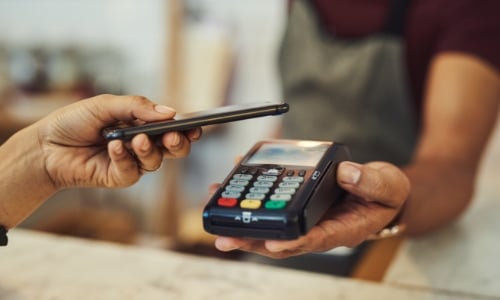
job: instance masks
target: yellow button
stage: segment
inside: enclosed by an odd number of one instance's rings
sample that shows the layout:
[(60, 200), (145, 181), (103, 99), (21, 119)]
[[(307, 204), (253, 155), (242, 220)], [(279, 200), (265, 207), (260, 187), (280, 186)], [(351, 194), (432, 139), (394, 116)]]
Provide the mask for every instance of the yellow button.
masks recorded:
[(245, 199), (240, 202), (240, 206), (241, 208), (250, 209), (258, 209), (261, 205), (262, 201), (258, 200), (249, 199)]

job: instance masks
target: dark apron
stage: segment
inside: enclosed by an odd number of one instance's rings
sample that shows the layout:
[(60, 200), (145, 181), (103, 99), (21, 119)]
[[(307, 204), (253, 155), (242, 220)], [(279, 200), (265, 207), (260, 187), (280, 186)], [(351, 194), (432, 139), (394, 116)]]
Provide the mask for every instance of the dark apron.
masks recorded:
[[(412, 155), (416, 140), (415, 112), (411, 104), (407, 84), (407, 78), (400, 36), (404, 22), (404, 13), (407, 6), (394, 9), (394, 1), (389, 18), (389, 31), (359, 39), (339, 39), (324, 31), (321, 26), (314, 7), (306, 0), (297, 0), (293, 2), (280, 52), (279, 64), (285, 101), (290, 104), (290, 111), (284, 115), (283, 138), (331, 140), (344, 143), (350, 148), (354, 160), (360, 162), (379, 160), (387, 161), (400, 165), (408, 162)], [(399, 5), (406, 1), (399, 0)]]

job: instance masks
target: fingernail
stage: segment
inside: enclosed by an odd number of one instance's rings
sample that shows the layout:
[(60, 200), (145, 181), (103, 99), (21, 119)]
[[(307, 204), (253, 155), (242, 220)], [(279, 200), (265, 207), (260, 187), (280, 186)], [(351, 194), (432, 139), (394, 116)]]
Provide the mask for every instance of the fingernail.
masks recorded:
[(179, 145), (180, 144), (180, 140), (181, 140), (179, 135), (178, 133), (174, 133), (172, 138), (171, 139), (171, 146), (175, 146), (174, 147)]
[(121, 142), (117, 141), (112, 141), (111, 144), (112, 142), (111, 146), (114, 152), (118, 155), (122, 155), (125, 151), (125, 150)]
[(141, 146), (141, 150), (145, 152), (149, 150), (150, 146), (149, 140), (147, 139), (145, 139)]
[(343, 183), (350, 184), (356, 184), (358, 183), (361, 176), (361, 174), (360, 165), (355, 164), (347, 162), (342, 164), (341, 168), (339, 170), (339, 181)]
[(170, 113), (175, 112), (175, 110), (174, 109), (164, 105), (155, 105), (154, 109), (158, 112), (167, 114)]
[(190, 136), (191, 140), (197, 140), (201, 137), (202, 133), (202, 129), (201, 128), (197, 128), (199, 129), (196, 129), (194, 133)]

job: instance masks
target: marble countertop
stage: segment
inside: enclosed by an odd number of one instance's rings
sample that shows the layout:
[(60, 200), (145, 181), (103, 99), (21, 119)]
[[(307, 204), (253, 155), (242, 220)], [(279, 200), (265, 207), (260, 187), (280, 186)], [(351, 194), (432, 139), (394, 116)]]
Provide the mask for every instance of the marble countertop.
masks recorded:
[(10, 232), (10, 246), (0, 249), (0, 299), (6, 300), (111, 299), (179, 299), (236, 299), (240, 300), (291, 299), (385, 299), (413, 299), (424, 300), (429, 299), (446, 300), (479, 299), (473, 296), (386, 284), (380, 284), (326, 275), (233, 261), (187, 255), (159, 249), (145, 248), (71, 238), (30, 231), (15, 229)]
[(470, 208), (458, 222), (445, 229), (422, 238), (404, 241), (384, 278), (383, 282), (377, 283), (262, 265), (189, 255), (165, 250), (122, 245), (53, 235), (20, 229), (14, 229), (9, 233), (10, 243), (8, 247), (0, 248), (0, 299), (5, 300), (124, 299), (218, 299), (258, 300), (277, 299), (352, 299), (389, 300), (394, 299), (417, 300), (485, 300), (500, 299), (500, 267), (498, 260), (500, 250), (500, 185), (497, 178), (500, 168), (500, 128), (496, 127), (496, 135), (482, 164), (475, 198)]
[(422, 287), (459, 292), (470, 295), (478, 295), (494, 297), (500, 300), (500, 219), (498, 215), (500, 211), (500, 187), (498, 193), (481, 195), (481, 200), (474, 204), (464, 217), (456, 224), (441, 231), (424, 238), (409, 241), (405, 241), (399, 250), (386, 275), (384, 282), (409, 287)]

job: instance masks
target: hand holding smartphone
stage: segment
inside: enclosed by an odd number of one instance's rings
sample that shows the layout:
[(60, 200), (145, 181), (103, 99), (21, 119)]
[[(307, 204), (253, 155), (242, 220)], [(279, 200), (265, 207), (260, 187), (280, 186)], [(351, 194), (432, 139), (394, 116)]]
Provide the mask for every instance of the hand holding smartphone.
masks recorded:
[(122, 127), (114, 127), (103, 129), (103, 135), (105, 139), (110, 140), (116, 139), (127, 140), (140, 133), (144, 133), (150, 136), (160, 135), (172, 131), (184, 131), (195, 128), (213, 124), (224, 123), (258, 117), (273, 115), (279, 115), (285, 113), (289, 110), (289, 105), (283, 102), (281, 103), (264, 102), (260, 103), (233, 105), (224, 106), (213, 109), (200, 111), (177, 115), (174, 119), (165, 121), (149, 123), (140, 126)]

